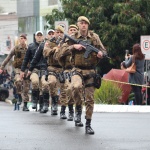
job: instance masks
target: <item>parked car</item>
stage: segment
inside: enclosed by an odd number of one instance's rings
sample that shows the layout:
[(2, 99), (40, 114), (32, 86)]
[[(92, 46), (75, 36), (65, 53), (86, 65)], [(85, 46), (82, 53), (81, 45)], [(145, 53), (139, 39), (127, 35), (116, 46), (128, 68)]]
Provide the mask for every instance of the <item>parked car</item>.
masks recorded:
[(4, 101), (9, 97), (9, 93), (8, 89), (4, 87), (0, 87), (0, 101)]

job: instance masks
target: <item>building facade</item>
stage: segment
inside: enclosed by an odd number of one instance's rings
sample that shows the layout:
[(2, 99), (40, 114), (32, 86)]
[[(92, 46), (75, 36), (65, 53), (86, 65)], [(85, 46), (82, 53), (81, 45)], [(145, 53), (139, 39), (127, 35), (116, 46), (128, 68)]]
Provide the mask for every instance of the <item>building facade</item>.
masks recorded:
[(28, 36), (28, 43), (33, 42), (34, 33), (38, 30), (44, 31), (42, 32), (45, 34), (46, 34), (46, 30), (45, 32), (44, 27), (46, 24), (46, 22), (44, 18), (46, 15), (51, 13), (53, 8), (58, 8), (59, 1), (57, 0), (18, 0), (17, 2), (17, 6), (18, 24), (18, 33), (26, 33)]

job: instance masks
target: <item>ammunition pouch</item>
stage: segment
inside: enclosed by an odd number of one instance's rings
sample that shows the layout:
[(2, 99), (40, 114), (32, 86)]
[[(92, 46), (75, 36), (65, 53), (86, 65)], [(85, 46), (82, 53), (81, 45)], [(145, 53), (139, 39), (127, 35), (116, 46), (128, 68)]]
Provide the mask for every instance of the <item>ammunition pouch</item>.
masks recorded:
[(62, 72), (58, 73), (57, 72), (57, 76), (58, 78), (60, 83), (65, 83), (65, 80), (64, 73)]
[(28, 70), (26, 68), (24, 78), (22, 79), (26, 80), (30, 80), (30, 76), (27, 77)]
[(39, 70), (38, 73), (39, 78), (41, 78), (44, 74), (45, 76), (45, 80), (49, 79), (48, 78), (48, 74), (47, 70)]
[(101, 84), (101, 78), (100, 74), (95, 74), (94, 79), (94, 87), (98, 89), (100, 88)]
[(67, 72), (62, 73), (64, 74), (64, 75), (65, 80), (69, 80), (67, 81), (71, 82), (71, 73)]
[(16, 57), (19, 58), (21, 58), (21, 51), (17, 51), (16, 53)]

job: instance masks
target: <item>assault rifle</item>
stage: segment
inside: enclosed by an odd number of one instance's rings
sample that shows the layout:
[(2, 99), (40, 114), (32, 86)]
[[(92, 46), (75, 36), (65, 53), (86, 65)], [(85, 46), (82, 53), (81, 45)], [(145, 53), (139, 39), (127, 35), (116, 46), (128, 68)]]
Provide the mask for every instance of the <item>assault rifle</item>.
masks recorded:
[(56, 43), (58, 45), (61, 40), (61, 39), (60, 35), (56, 41), (56, 38), (54, 37), (50, 39), (45, 38), (45, 40), (47, 40), (51, 42)]
[(84, 54), (84, 58), (88, 58), (88, 57), (91, 52), (94, 52), (99, 53), (97, 52), (102, 51), (103, 55), (103, 57), (106, 57), (110, 59), (110, 56), (109, 58), (105, 52), (104, 53), (105, 50), (101, 48), (100, 49), (100, 50), (93, 46), (87, 43), (87, 42), (80, 39), (77, 39), (77, 40), (73, 38), (66, 34), (65, 33), (62, 41), (64, 43), (66, 41), (66, 37), (67, 38), (72, 42), (75, 44), (80, 44), (85, 47), (86, 50)]
[(56, 40), (56, 38), (54, 37), (50, 39), (46, 38), (45, 37), (45, 42), (47, 40), (51, 42), (55, 42)]

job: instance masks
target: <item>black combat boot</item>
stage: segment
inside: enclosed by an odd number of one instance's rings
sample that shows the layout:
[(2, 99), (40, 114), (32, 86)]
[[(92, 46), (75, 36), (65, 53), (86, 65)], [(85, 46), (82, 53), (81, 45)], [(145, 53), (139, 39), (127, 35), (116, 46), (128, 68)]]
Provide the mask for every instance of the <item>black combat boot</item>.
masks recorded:
[(40, 95), (39, 98), (39, 110), (38, 110), (40, 113), (43, 107), (43, 95)]
[(29, 111), (28, 107), (27, 106), (27, 102), (24, 102), (23, 111)]
[(56, 96), (52, 96), (54, 97), (51, 97), (51, 115), (57, 115), (58, 113), (57, 114), (58, 108), (58, 98), (60, 97)]
[(37, 111), (37, 105), (39, 98), (39, 90), (32, 90), (32, 109), (36, 109)]
[(94, 134), (94, 131), (91, 127), (91, 119), (86, 119), (85, 132), (87, 134)]
[(69, 111), (68, 119), (66, 120), (70, 121), (73, 121), (74, 114), (73, 105), (72, 103), (72, 105), (68, 105)]
[(65, 112), (66, 106), (61, 106), (60, 119), (67, 119), (66, 114), (65, 116)]
[(45, 92), (43, 92), (43, 107), (40, 112), (41, 113), (47, 113), (49, 110), (49, 93)]
[(21, 94), (17, 94), (17, 104), (20, 105), (21, 105), (22, 101), (22, 97)]
[(76, 107), (76, 111), (74, 120), (75, 122), (75, 126), (83, 127), (83, 123), (81, 121), (82, 107), (83, 106), (79, 105), (77, 106)]

